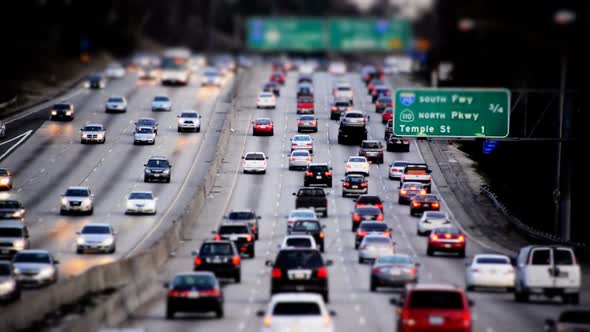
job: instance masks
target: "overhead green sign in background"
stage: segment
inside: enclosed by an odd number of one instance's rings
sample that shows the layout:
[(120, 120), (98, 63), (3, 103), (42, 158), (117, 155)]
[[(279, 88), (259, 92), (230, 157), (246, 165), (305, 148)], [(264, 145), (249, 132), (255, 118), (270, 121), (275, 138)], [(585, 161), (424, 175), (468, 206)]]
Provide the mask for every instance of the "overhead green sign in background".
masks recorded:
[(267, 51), (402, 51), (408, 50), (411, 34), (410, 24), (406, 21), (400, 20), (364, 18), (360, 19), (354, 18), (329, 18), (325, 19), (309, 18), (273, 18), (254, 17), (247, 20), (247, 45), (250, 50)]
[(510, 91), (506, 89), (408, 89), (395, 90), (394, 113), (394, 134), (400, 136), (447, 137), (478, 137), (503, 138), (509, 135)]

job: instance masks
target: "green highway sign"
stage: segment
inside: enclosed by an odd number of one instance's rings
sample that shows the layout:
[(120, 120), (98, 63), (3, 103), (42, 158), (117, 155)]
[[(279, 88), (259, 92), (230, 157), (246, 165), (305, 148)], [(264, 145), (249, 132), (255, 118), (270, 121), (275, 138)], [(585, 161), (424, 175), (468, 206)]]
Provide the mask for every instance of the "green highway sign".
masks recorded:
[(479, 89), (459, 88), (441, 89), (429, 88), (421, 89), (403, 88), (395, 91), (394, 112), (394, 134), (400, 136), (435, 137), (478, 137), (503, 138), (508, 136), (509, 132), (510, 106), (510, 91), (506, 89)]
[(344, 51), (367, 50), (394, 50), (404, 50), (408, 48), (410, 37), (410, 24), (406, 21), (376, 19), (361, 19), (339, 18), (328, 19), (328, 34), (329, 48), (333, 50)]
[(247, 23), (247, 44), (250, 50), (275, 51), (275, 50), (294, 51), (311, 51), (324, 49), (325, 42), (324, 23), (322, 19), (310, 18), (285, 19), (283, 18), (250, 18)]

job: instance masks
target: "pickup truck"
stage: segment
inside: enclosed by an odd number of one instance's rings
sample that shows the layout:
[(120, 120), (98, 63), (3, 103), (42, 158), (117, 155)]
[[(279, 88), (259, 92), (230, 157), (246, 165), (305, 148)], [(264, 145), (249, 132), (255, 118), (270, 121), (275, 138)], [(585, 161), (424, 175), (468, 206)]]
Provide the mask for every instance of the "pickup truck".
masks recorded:
[(317, 212), (322, 212), (323, 217), (328, 217), (328, 202), (325, 191), (321, 188), (313, 188), (305, 187), (299, 189), (297, 193), (293, 193), (294, 196), (296, 196), (295, 209), (306, 208), (314, 209)]
[(304, 96), (306, 97), (301, 97), (297, 98), (297, 114), (313, 114), (314, 112), (314, 101), (313, 97)]
[(409, 163), (404, 170), (404, 172), (400, 180), (400, 189), (404, 182), (414, 182), (423, 183), (428, 194), (431, 192), (431, 183), (432, 179), (431, 175), (431, 171), (426, 163)]

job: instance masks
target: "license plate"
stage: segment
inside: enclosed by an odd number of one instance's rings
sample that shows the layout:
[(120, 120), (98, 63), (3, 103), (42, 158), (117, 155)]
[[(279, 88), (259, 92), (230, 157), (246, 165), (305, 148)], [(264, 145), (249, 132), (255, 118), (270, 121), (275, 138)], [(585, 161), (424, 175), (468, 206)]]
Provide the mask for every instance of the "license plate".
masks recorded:
[(214, 257), (213, 262), (213, 263), (217, 263), (217, 264), (221, 263), (221, 258), (219, 257)]
[(395, 143), (400, 144), (401, 142), (401, 140), (396, 140)]
[(391, 271), (391, 275), (398, 276), (402, 273), (401, 272), (399, 269), (392, 269)]
[(232, 241), (236, 241), (238, 238), (238, 236), (236, 235), (232, 235), (228, 238)]
[(358, 185), (353, 185), (352, 188), (354, 189), (358, 189)]
[(319, 176), (316, 176), (316, 179), (321, 179), (323, 177)]
[(188, 298), (192, 298), (192, 299), (200, 297), (199, 296), (199, 292), (197, 291), (190, 291), (188, 294)]
[(293, 276), (294, 279), (304, 279), (305, 277), (305, 273), (294, 273)]
[(444, 321), (443, 317), (435, 316), (430, 316), (429, 319), (429, 323), (432, 325), (442, 325)]
[(154, 177), (160, 177), (160, 174), (154, 174)]
[(425, 207), (429, 207), (429, 204), (425, 203), (424, 206)]
[(556, 277), (563, 278), (567, 278), (569, 277), (569, 273), (567, 272), (560, 271), (559, 275)]
[(450, 248), (453, 246), (450, 244), (445, 244), (444, 247), (446, 248)]

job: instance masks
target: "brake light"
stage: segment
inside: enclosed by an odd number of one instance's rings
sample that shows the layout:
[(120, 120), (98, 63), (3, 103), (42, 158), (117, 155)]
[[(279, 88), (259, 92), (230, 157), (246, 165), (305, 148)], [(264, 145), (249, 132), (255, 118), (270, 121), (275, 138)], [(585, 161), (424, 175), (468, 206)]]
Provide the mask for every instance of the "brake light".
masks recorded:
[(297, 158), (291, 157), (290, 160), (293, 161)]
[(465, 241), (465, 237), (462, 235), (461, 234), (458, 238), (458, 239), (460, 242), (464, 242)]
[(402, 179), (402, 181), (405, 181), (406, 180), (406, 176), (403, 176)]
[(379, 151), (379, 154), (383, 155), (384, 153), (384, 151)]
[(251, 242), (252, 240), (253, 239), (251, 234), (248, 234), (247, 237), (247, 242)]
[(220, 291), (217, 289), (211, 289), (207, 290), (203, 290), (199, 291), (199, 295), (201, 296), (210, 297), (219, 297), (220, 295)]
[(278, 268), (273, 268), (272, 271), (271, 276), (273, 279), (277, 279), (282, 278), (282, 271)]
[(349, 182), (345, 182), (344, 181), (343, 186), (346, 187), (350, 186), (350, 183)]
[(415, 268), (411, 268), (408, 272), (410, 273), (408, 274), (415, 275), (417, 274), (417, 269)]
[(322, 232), (320, 232), (319, 235), (320, 238), (324, 238), (324, 233)]
[(374, 206), (382, 210), (383, 208), (383, 204), (381, 203), (377, 203), (379, 204), (375, 204)]
[(431, 240), (436, 241), (439, 239), (438, 235), (436, 234), (432, 234), (431, 236)]
[(369, 185), (366, 183), (361, 183), (360, 186), (362, 187), (366, 187)]
[(464, 312), (463, 310), (463, 326), (465, 327), (469, 327), (471, 324), (471, 315), (469, 311), (465, 310)]
[(449, 239), (453, 236), (449, 233), (445, 233), (444, 236), (446, 239)]
[(390, 96), (391, 95), (391, 91), (387, 91), (386, 94), (386, 95)]
[(195, 266), (200, 266), (202, 264), (202, 260), (201, 257), (195, 257), (194, 262)]
[(383, 271), (379, 268), (373, 268), (371, 271), (376, 274), (380, 273)]
[(383, 231), (383, 235), (388, 236), (386, 237), (391, 237), (391, 233), (389, 231), (385, 231), (384, 233)]
[(313, 172), (308, 171), (307, 173), (306, 171), (306, 176), (313, 176)]
[(302, 121), (298, 121), (297, 123), (298, 125), (302, 125), (304, 123)]
[(403, 195), (407, 194), (407, 190), (403, 189), (401, 191), (400, 189), (400, 194), (404, 194)]
[(363, 150), (360, 150), (359, 153), (359, 155), (363, 156), (364, 155), (367, 153)]
[(252, 230), (254, 233), (257, 229), (257, 227), (255, 226), (254, 227), (253, 225)]
[(420, 191), (420, 195), (425, 195), (426, 193), (426, 189), (425, 191), (424, 189)]
[(366, 231), (362, 230), (359, 230), (358, 232), (358, 236), (361, 237), (367, 236), (366, 235)]
[(331, 110), (333, 111), (337, 111), (337, 107), (332, 107)]
[(376, 218), (377, 221), (383, 221), (384, 219), (384, 218), (383, 214), (379, 214)]
[(328, 172), (325, 172), (325, 176), (332, 176), (332, 173), (330, 171), (326, 171)]
[(353, 216), (353, 221), (358, 222), (362, 221), (361, 220), (360, 215), (357, 213), (356, 212)]
[(381, 106), (381, 102), (376, 102), (376, 106)]
[(240, 265), (241, 260), (239, 255), (236, 255), (232, 257), (232, 263), (235, 267), (236, 266)]
[(307, 161), (311, 161), (312, 160), (311, 157), (306, 157), (305, 160)]
[(218, 233), (215, 237), (216, 242), (217, 241), (220, 241), (221, 239), (220, 235)]
[(358, 203), (357, 202), (356, 207), (362, 207), (367, 205), (363, 203), (362, 203)]
[(264, 326), (267, 327), (271, 327), (271, 317), (269, 315), (265, 315), (263, 322)]
[(189, 292), (188, 291), (170, 290), (168, 293), (168, 297), (187, 297)]
[(377, 95), (377, 91), (373, 91), (372, 95), (375, 96)]
[(348, 164), (346, 166), (347, 170), (348, 169), (352, 168), (352, 165)]
[(408, 140), (404, 140), (403, 143), (405, 144), (409, 144), (409, 141)]
[(312, 143), (306, 143), (306, 146), (312, 146)]
[(422, 204), (419, 202), (413, 202), (412, 205), (414, 207), (418, 207)]
[(437, 208), (439, 207), (439, 203), (435, 202), (433, 204), (432, 202), (432, 207)]
[(317, 271), (317, 277), (320, 278), (326, 278), (328, 277), (328, 273), (327, 268), (322, 266)]
[(391, 172), (397, 172), (400, 171), (396, 168), (391, 168)]
[(404, 325), (410, 326), (414, 326), (416, 323), (416, 321), (415, 320), (411, 318), (410, 313), (408, 310), (403, 310), (402, 313), (401, 318), (403, 326)]

